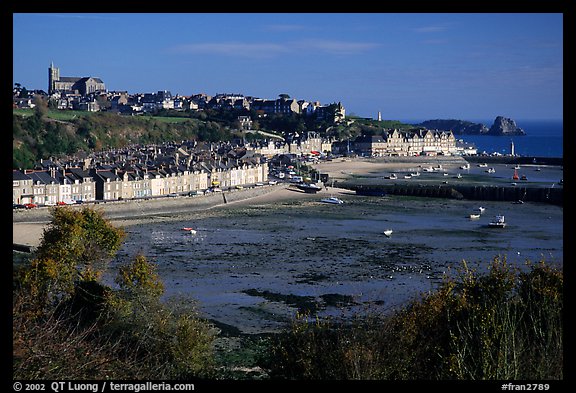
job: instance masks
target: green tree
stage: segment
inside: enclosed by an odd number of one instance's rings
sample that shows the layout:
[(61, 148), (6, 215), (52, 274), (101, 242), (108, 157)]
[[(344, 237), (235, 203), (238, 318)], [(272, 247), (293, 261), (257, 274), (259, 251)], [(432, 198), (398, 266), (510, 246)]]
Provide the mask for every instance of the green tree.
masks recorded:
[(108, 220), (103, 217), (103, 213), (88, 207), (79, 210), (69, 207), (57, 207), (52, 209), (52, 220), (45, 230), (40, 244), (29, 269), (24, 270), (21, 282), (30, 292), (35, 299), (38, 307), (43, 308), (53, 300), (63, 300), (73, 295), (78, 283), (95, 281), (101, 274), (106, 264), (119, 248), (125, 236), (124, 230), (113, 226)]

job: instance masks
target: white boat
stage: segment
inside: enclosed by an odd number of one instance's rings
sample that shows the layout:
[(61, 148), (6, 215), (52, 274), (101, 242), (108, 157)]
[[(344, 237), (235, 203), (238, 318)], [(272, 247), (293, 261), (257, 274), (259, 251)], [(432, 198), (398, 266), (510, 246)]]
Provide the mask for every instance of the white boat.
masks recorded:
[(393, 230), (391, 229), (386, 229), (388, 230), (384, 230), (384, 232), (383, 232), (385, 236), (390, 237), (393, 232)]
[(410, 175), (406, 175), (405, 174), (404, 179), (411, 179), (412, 176)]
[(495, 173), (495, 169), (493, 167), (488, 169), (484, 172), (489, 173)]
[(470, 169), (470, 164), (466, 164), (462, 166), (460, 166), (460, 169), (466, 170)]
[(479, 214), (470, 214), (469, 217), (471, 219), (479, 219), (481, 215)]
[(487, 167), (487, 163), (482, 163), (477, 165), (479, 166), (477, 167)]
[(420, 176), (420, 172), (416, 172), (414, 173), (410, 173), (411, 176), (414, 177)]
[(507, 224), (503, 215), (496, 215), (493, 221), (489, 222), (489, 227), (496, 228), (504, 228)]
[(340, 199), (336, 197), (327, 197), (329, 198), (325, 198), (321, 199), (321, 202), (335, 204), (342, 204), (345, 202)]
[(397, 175), (395, 173), (391, 173), (387, 178), (392, 180), (396, 180), (397, 179)]

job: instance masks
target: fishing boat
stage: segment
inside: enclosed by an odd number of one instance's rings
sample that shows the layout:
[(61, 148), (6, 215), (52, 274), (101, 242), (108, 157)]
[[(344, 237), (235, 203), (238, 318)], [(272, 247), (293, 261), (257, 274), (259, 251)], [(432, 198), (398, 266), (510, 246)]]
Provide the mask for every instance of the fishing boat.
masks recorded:
[(393, 232), (393, 230), (391, 229), (387, 229), (383, 231), (384, 235), (388, 237), (390, 237)]
[(481, 215), (479, 214), (470, 214), (469, 217), (471, 220), (478, 219), (479, 219)]
[(488, 226), (492, 228), (502, 228), (506, 227), (507, 223), (505, 221), (505, 217), (502, 215), (499, 215), (495, 216), (494, 220), (489, 222)]
[(336, 197), (332, 197), (334, 196), (326, 198), (321, 199), (321, 202), (335, 204), (343, 204), (344, 202), (344, 201)]
[(495, 169), (492, 167), (488, 169), (484, 172), (489, 173), (495, 173)]
[(487, 163), (481, 163), (477, 165), (479, 166), (477, 167), (487, 167)]

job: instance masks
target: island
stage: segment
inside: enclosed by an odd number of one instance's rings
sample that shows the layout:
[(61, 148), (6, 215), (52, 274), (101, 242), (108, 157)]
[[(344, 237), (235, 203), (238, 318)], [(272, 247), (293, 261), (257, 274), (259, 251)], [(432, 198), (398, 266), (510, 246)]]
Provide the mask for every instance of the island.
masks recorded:
[(428, 120), (415, 125), (415, 126), (442, 131), (452, 131), (454, 135), (479, 135), (502, 136), (519, 136), (526, 135), (526, 132), (521, 128), (517, 126), (514, 120), (501, 116), (497, 116), (494, 121), (492, 126), (489, 129), (485, 124), (455, 119), (442, 119)]

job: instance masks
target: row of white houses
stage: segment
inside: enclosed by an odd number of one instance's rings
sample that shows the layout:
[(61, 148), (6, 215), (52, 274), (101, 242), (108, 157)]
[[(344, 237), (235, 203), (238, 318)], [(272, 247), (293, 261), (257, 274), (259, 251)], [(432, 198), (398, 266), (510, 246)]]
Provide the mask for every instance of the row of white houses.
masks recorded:
[(250, 164), (225, 164), (214, 162), (197, 164), (193, 169), (181, 166), (152, 169), (133, 167), (123, 169), (111, 168), (93, 168), (86, 170), (79, 168), (54, 168), (47, 170), (13, 170), (13, 203), (20, 204), (33, 203), (39, 205), (53, 205), (59, 202), (72, 203), (79, 201), (86, 202), (100, 200), (109, 201), (125, 199), (165, 196), (171, 194), (183, 194), (193, 191), (205, 190), (211, 187), (227, 188), (254, 184), (268, 181), (268, 163)]

